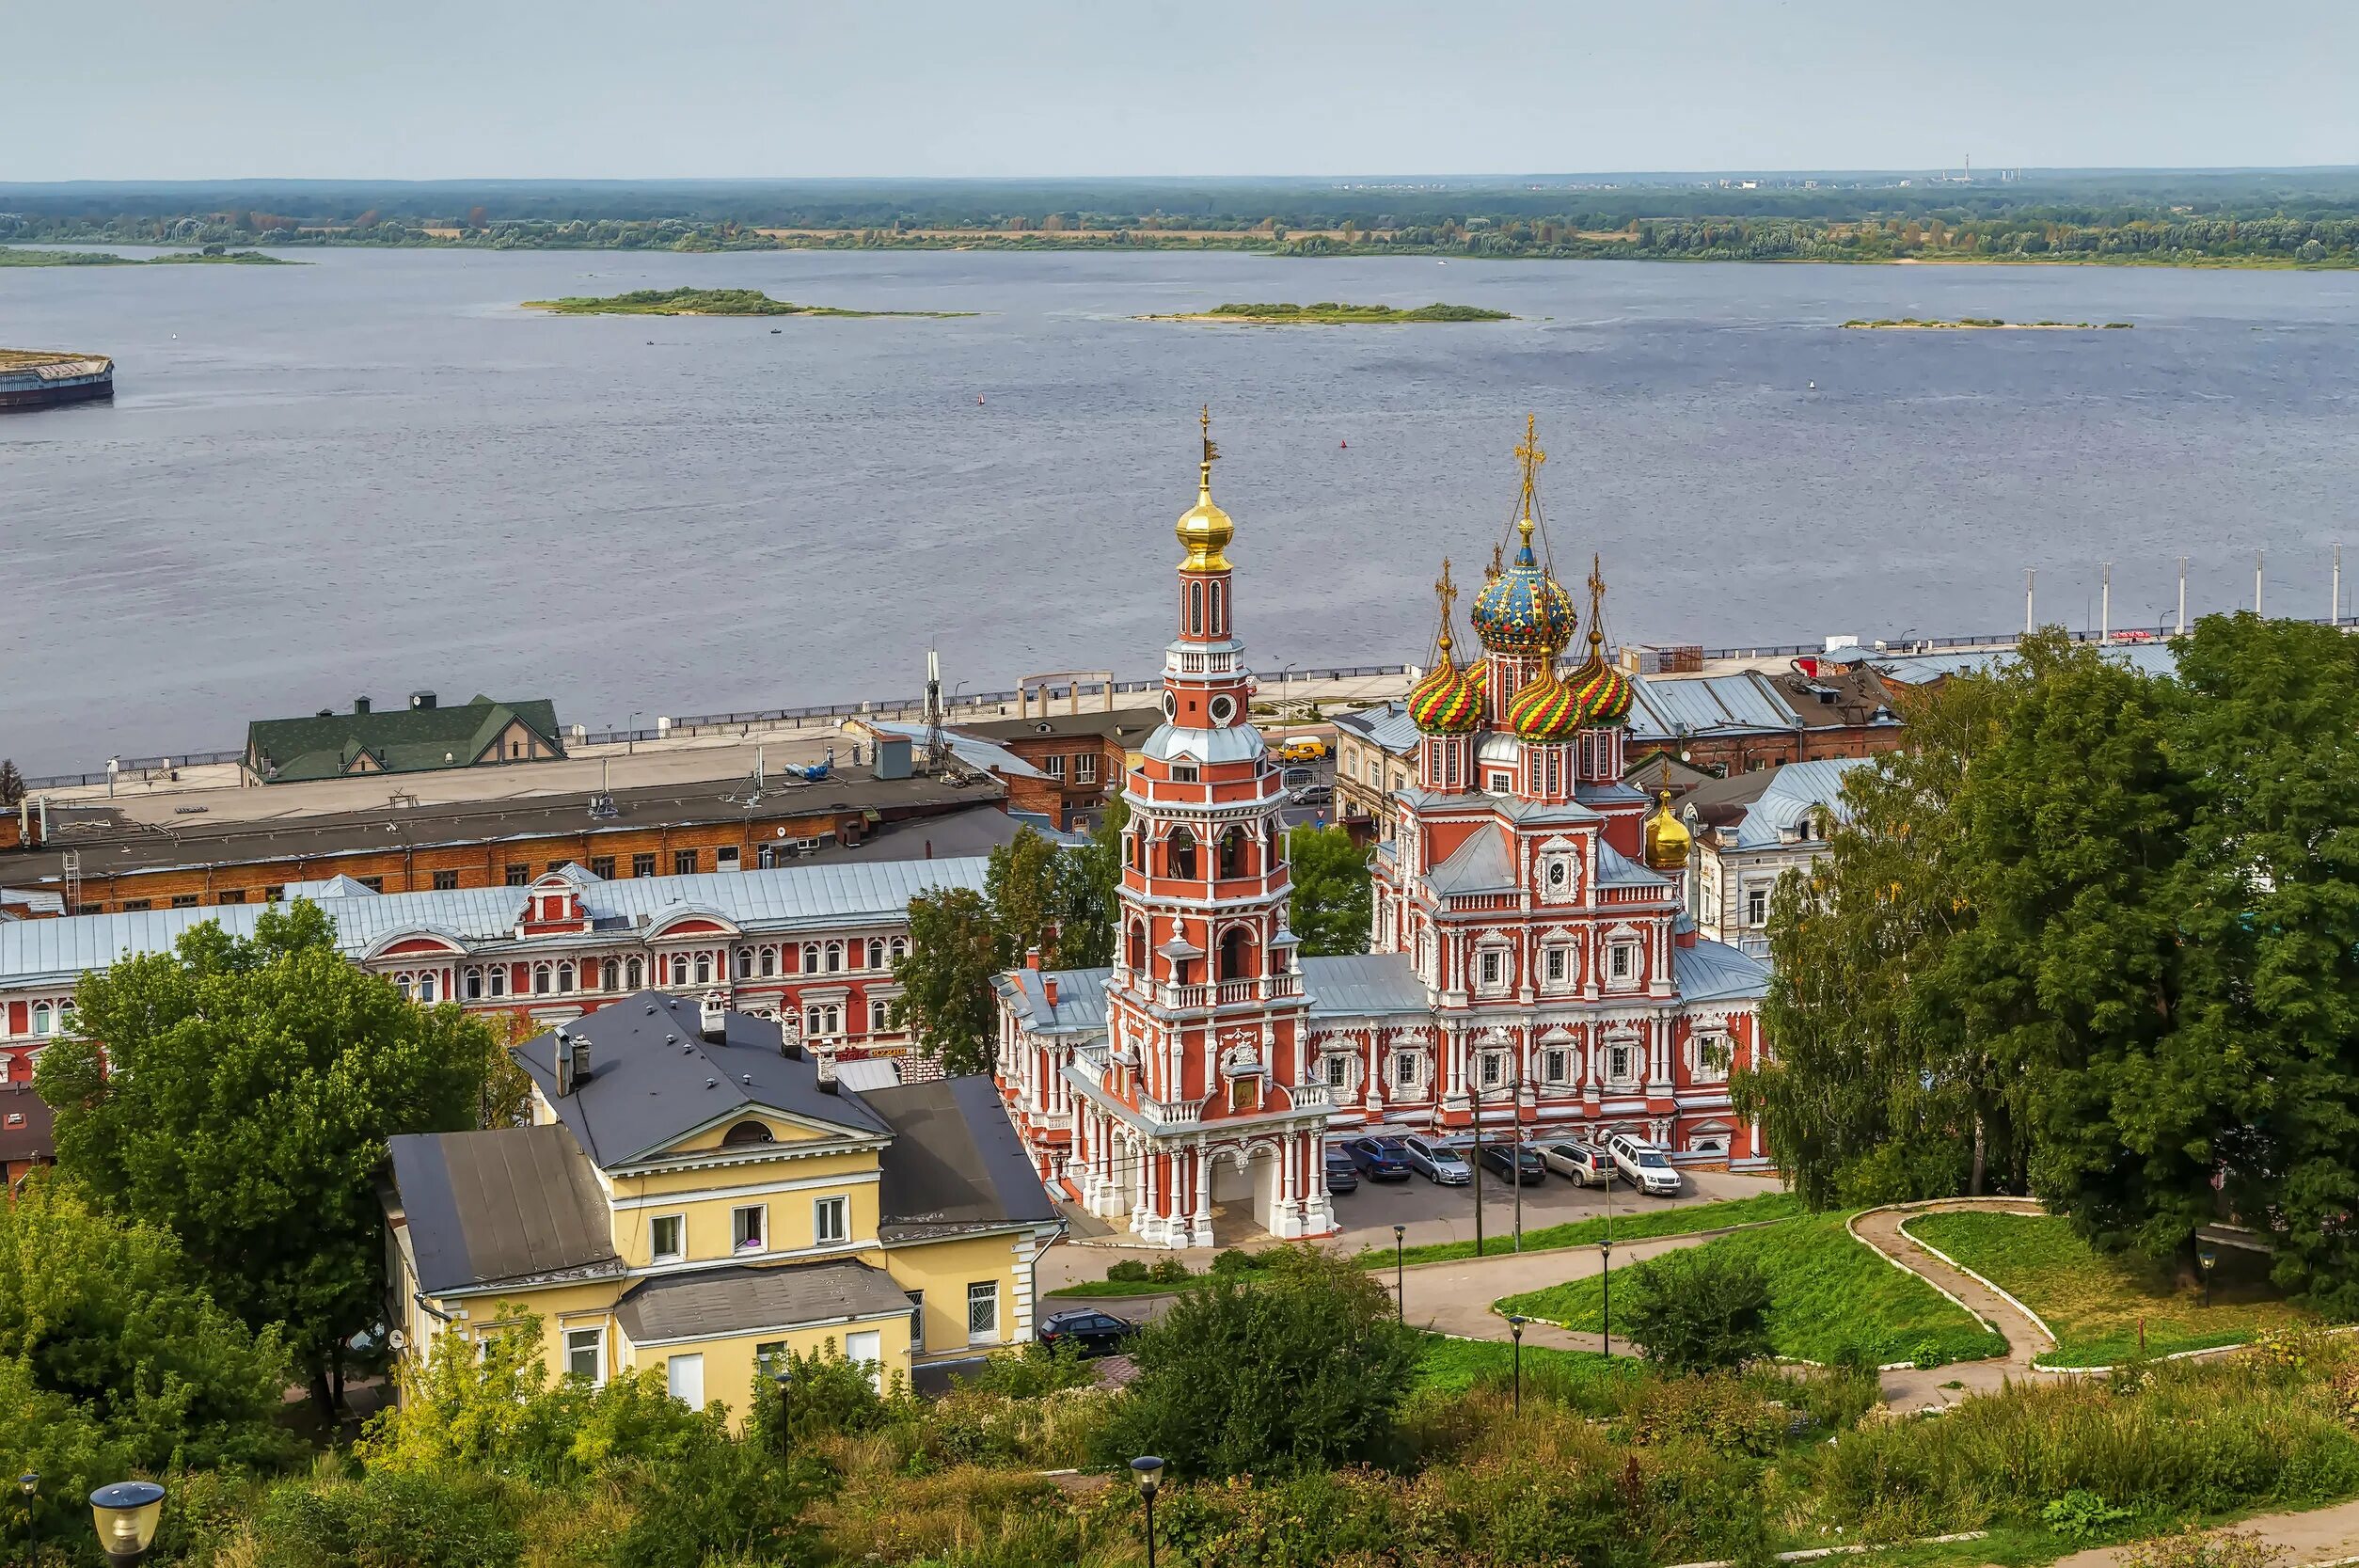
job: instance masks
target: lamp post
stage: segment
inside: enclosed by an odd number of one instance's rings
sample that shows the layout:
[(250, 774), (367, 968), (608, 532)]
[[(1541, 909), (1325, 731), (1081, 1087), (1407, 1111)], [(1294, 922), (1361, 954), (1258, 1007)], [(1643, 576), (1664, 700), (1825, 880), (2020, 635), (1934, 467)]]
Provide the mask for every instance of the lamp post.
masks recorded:
[(17, 1484), (24, 1500), (26, 1523), (27, 1563), (34, 1568), (38, 1568), (38, 1524), (35, 1511), (40, 1477), (38, 1472), (26, 1472), (19, 1477)]
[(773, 1375), (778, 1396), (778, 1416), (782, 1460), (791, 1456), (791, 1442), (789, 1428), (790, 1394), (792, 1380), (791, 1367), (780, 1370)]
[(2208, 1309), (2209, 1303), (2210, 1280), (2218, 1260), (2218, 1250), (2213, 1244), (2199, 1240), (2197, 1255), (2203, 1280), (2203, 1292), (2202, 1305)]
[(1601, 1319), (1603, 1330), (1603, 1354), (1610, 1357), (1610, 1259), (1612, 1243), (1611, 1227), (1613, 1214), (1611, 1200), (1614, 1170), (1609, 1154), (1604, 1169), (1604, 1188), (1606, 1204), (1605, 1231), (1601, 1243), (1603, 1293)]
[(1521, 1400), (1521, 1343), (1524, 1328), (1528, 1320), (1522, 1315), (1511, 1315), (1508, 1320), (1513, 1343), (1513, 1408), (1516, 1415), (1520, 1417)]
[(164, 1487), (149, 1481), (121, 1481), (99, 1488), (88, 1497), (101, 1549), (114, 1568), (131, 1568), (145, 1559), (154, 1538), (166, 1492)]
[(1148, 1568), (1153, 1568), (1155, 1557), (1154, 1504), (1164, 1465), (1160, 1457), (1145, 1456), (1132, 1460), (1132, 1469), (1144, 1503)]
[(1396, 1223), (1393, 1227), (1396, 1242), (1396, 1286), (1397, 1322), (1405, 1327), (1405, 1275), (1404, 1254), (1405, 1225)]

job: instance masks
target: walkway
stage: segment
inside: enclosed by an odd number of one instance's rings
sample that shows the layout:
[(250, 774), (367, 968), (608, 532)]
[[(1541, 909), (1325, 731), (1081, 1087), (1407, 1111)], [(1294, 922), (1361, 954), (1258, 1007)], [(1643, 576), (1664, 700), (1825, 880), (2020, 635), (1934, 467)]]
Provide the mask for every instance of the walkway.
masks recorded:
[[(2359, 1554), (2359, 1499), (2308, 1511), (2257, 1515), (2224, 1528), (2237, 1533), (2258, 1535), (2264, 1543), (2284, 1551), (2289, 1568), (2347, 1562)], [(2053, 1568), (2121, 1568), (2137, 1546), (2133, 1544), (2084, 1550), (2061, 1559)]]
[(1908, 1411), (1953, 1403), (1970, 1394), (1995, 1391), (2008, 1380), (2029, 1380), (2034, 1356), (2052, 1347), (2052, 1338), (2019, 1307), (1973, 1276), (1938, 1258), (1903, 1230), (1904, 1222), (1922, 1213), (1973, 1211), (2039, 1216), (2046, 1211), (2021, 1198), (1954, 1198), (1864, 1212), (1852, 1222), (1852, 1232), (1885, 1256), (1936, 1286), (2003, 1334), (2010, 1346), (2005, 1356), (1925, 1370), (1905, 1369), (1883, 1373), (1884, 1399), (1893, 1409)]

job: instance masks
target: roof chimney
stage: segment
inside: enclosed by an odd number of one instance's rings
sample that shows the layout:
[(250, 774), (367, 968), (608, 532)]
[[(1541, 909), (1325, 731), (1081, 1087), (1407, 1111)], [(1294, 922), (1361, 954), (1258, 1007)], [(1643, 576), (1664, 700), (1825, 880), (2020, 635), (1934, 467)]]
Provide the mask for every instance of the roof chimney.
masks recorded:
[(1056, 1007), (1058, 999), (1058, 984), (1054, 975), (1046, 975), (1043, 980), (1043, 985), (1046, 1004), (1052, 1010)]
[(816, 1064), (816, 1087), (820, 1092), (832, 1095), (839, 1092), (836, 1069), (836, 1053), (831, 1049), (823, 1049), (815, 1053)]
[(725, 1025), (726, 1014), (722, 997), (719, 991), (706, 993), (701, 1000), (699, 1008), (700, 1033), (705, 1040), (711, 1043), (722, 1043), (725, 1038)]
[(372, 703), (370, 698), (364, 695), (355, 697), (354, 704), (354, 711), (356, 715), (368, 715), (372, 710)]
[(555, 1031), (553, 1055), (556, 1095), (561, 1098), (572, 1095), (575, 1085), (569, 1037), (562, 1026)]
[(1040, 949), (1036, 946), (1027, 949), (1024, 960), (1026, 969), (1037, 971), (1041, 968), (1042, 956)]
[(570, 1038), (570, 1054), (574, 1087), (577, 1091), (592, 1077), (591, 1042), (586, 1037), (576, 1035)]

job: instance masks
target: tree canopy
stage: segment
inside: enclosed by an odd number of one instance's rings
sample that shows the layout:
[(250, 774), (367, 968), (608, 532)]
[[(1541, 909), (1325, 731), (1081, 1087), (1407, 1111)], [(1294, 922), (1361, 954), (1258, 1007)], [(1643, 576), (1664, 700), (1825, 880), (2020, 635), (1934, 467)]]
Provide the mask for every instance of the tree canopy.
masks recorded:
[(381, 1319), (385, 1264), (384, 1222), (373, 1186), (393, 1134), (463, 1130), (474, 1125), (492, 1049), (490, 1033), (451, 1004), (421, 1008), (347, 961), (334, 943), (332, 923), (314, 904), (264, 911), (250, 939), (232, 937), (212, 921), (187, 930), (171, 952), (135, 955), (82, 980), (77, 1034), (42, 1053), (36, 1086), (55, 1111), (58, 1163), (106, 1210), (168, 1228), (214, 1297), (257, 1331), (278, 1323), (323, 1401), (333, 1402), (344, 1341)]
[(891, 1006), (895, 1026), (911, 1031), (922, 1050), (939, 1059), (946, 1072), (955, 1075), (990, 1071), (994, 1062), (997, 1023), (992, 978), (1008, 968), (1016, 955), (986, 898), (970, 889), (954, 888), (911, 898), (909, 908), (910, 949), (894, 969), (902, 992)]
[(1305, 825), (1290, 829), (1287, 837), (1292, 888), (1289, 921), (1306, 958), (1362, 954), (1368, 951), (1372, 915), (1371, 881), (1367, 850), (1354, 842), (1347, 830), (1339, 826), (1322, 828)]

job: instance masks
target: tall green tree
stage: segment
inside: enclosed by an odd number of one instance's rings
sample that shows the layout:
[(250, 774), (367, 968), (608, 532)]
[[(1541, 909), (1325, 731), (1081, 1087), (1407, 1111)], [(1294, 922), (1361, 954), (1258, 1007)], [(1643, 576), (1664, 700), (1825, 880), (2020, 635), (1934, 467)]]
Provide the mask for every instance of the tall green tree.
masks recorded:
[(1065, 851), (1059, 860), (1055, 899), (1057, 929), (1055, 961), (1062, 968), (1108, 967), (1114, 963), (1118, 912), (1117, 900), (1122, 870), (1122, 835), (1130, 817), (1128, 803), (1119, 794), (1113, 797), (1085, 846)]
[(997, 1021), (992, 979), (1014, 962), (1016, 952), (984, 896), (970, 889), (955, 888), (912, 898), (909, 908), (910, 948), (894, 970), (902, 993), (893, 1006), (894, 1026), (913, 1032), (922, 1050), (937, 1057), (951, 1075), (991, 1071), (996, 1056)]
[(1038, 950), (1045, 964), (1056, 966), (1059, 930), (1061, 863), (1065, 850), (1028, 826), (1020, 828), (1010, 842), (991, 849), (987, 862), (986, 890), (990, 914), (1018, 957)]
[(232, 937), (212, 921), (186, 931), (172, 952), (133, 956), (81, 981), (77, 1034), (42, 1053), (36, 1086), (55, 1110), (58, 1162), (107, 1210), (169, 1228), (217, 1300), (256, 1330), (278, 1323), (325, 1410), (340, 1401), (344, 1341), (380, 1321), (385, 1277), (384, 1223), (373, 1187), (389, 1136), (473, 1127), (493, 1047), (488, 1030), (450, 1003), (423, 1009), (348, 962), (334, 943), (332, 922), (312, 903), (264, 911), (250, 940)]
[(1301, 954), (1310, 957), (1363, 954), (1368, 951), (1372, 915), (1371, 879), (1367, 850), (1353, 842), (1348, 831), (1339, 826), (1323, 828), (1303, 825), (1289, 830), (1286, 840), (1291, 878), (1290, 926), (1301, 943)]

